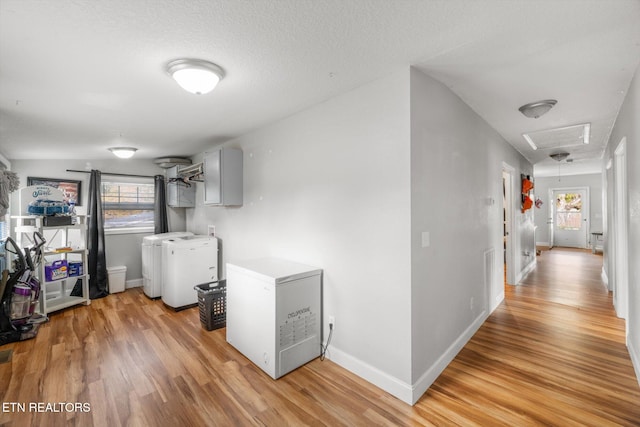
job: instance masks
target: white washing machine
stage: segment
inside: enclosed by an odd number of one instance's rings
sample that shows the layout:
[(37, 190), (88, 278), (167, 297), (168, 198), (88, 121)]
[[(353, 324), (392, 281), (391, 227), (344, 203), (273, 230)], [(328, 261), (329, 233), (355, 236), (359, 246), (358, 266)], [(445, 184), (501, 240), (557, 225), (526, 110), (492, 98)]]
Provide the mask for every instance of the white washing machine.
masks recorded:
[(226, 311), (226, 338), (228, 342), (274, 379), (278, 378), (319, 356), (321, 349), (321, 280), (322, 270), (310, 266), (274, 258), (266, 258), (237, 263), (226, 263), (227, 302)]
[(143, 238), (142, 246), (142, 264), (143, 286), (144, 293), (151, 298), (156, 298), (161, 296), (162, 292), (162, 241), (169, 239), (176, 239), (194, 235), (190, 232), (170, 232), (147, 236)]
[(215, 237), (195, 235), (176, 239), (168, 239), (162, 241), (163, 263), (162, 300), (166, 305), (175, 309), (181, 309), (197, 304), (197, 291), (193, 289), (197, 285), (218, 280), (218, 241)]

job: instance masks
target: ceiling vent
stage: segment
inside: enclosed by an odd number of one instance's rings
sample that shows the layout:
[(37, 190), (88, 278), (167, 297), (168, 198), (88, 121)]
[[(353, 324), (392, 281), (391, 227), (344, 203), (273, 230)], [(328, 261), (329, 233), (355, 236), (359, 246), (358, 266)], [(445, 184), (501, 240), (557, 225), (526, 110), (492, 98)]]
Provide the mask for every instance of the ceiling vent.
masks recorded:
[(581, 146), (585, 144), (589, 144), (590, 136), (590, 123), (577, 125), (527, 133), (523, 134), (523, 137), (533, 150), (544, 149), (552, 149), (568, 147)]
[(165, 157), (163, 158), (158, 158), (154, 160), (155, 165), (156, 164), (163, 169), (167, 169), (177, 165), (183, 166), (186, 165), (191, 165), (192, 163), (191, 159), (179, 157)]

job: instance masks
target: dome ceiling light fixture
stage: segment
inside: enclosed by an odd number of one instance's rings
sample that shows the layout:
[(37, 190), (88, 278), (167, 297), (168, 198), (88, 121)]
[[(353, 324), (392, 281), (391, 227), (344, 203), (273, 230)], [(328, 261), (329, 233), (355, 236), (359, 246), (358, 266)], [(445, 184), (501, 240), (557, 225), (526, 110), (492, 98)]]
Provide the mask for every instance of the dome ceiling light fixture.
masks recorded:
[(171, 61), (167, 64), (166, 69), (167, 73), (184, 89), (189, 92), (198, 95), (205, 94), (213, 90), (221, 79), (224, 77), (224, 72), (221, 67), (208, 61), (197, 59), (185, 58)]
[(130, 158), (134, 155), (137, 150), (137, 148), (131, 147), (113, 147), (108, 149), (110, 151), (116, 156), (123, 159)]
[(156, 158), (153, 163), (157, 164), (161, 168), (166, 169), (170, 168), (174, 166), (178, 166), (191, 165), (192, 163), (191, 159), (180, 157), (163, 157), (161, 158)]
[(536, 119), (547, 113), (551, 108), (557, 104), (557, 100), (553, 99), (544, 100), (530, 103), (524, 105), (519, 108), (519, 110), (523, 115), (527, 117)]
[(571, 153), (563, 152), (557, 152), (559, 153), (554, 153), (549, 155), (551, 158), (559, 162), (561, 162), (567, 158), (570, 154)]

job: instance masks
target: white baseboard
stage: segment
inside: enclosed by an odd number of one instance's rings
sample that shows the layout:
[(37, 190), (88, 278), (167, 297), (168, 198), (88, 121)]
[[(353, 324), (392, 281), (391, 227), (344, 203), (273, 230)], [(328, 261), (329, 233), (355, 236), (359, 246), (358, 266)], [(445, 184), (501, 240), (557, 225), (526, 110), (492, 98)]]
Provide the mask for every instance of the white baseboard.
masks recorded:
[(334, 347), (329, 348), (327, 356), (330, 360), (394, 396), (407, 404), (414, 405), (433, 383), (482, 325), (488, 316), (484, 310), (474, 321), (451, 345), (427, 371), (412, 385), (398, 379), (350, 355)]
[[(332, 346), (327, 353), (328, 358), (337, 364), (378, 387), (391, 394), (405, 403), (412, 404), (412, 389), (411, 385), (396, 378)], [(410, 362), (409, 358), (406, 362)]]
[(550, 247), (549, 242), (536, 242), (536, 246)]
[(412, 395), (411, 404), (415, 404), (456, 356), (482, 325), (488, 316), (486, 311), (483, 311), (474, 321), (451, 345), (440, 357), (412, 386), (413, 391)]
[(500, 293), (496, 296), (494, 301), (491, 307), (490, 308), (490, 313), (493, 313), (505, 298), (504, 287), (502, 287)]
[(143, 279), (141, 278), (139, 279), (127, 280), (125, 283), (125, 288), (128, 289), (138, 287), (142, 287), (143, 285)]
[(601, 278), (605, 287), (608, 290), (612, 290), (609, 288), (609, 284), (608, 277), (605, 270), (604, 265), (603, 266), (601, 272)]
[(627, 346), (634, 369), (635, 370), (636, 378), (640, 386), (640, 356), (637, 352), (633, 346), (631, 341), (630, 341), (627, 336)]
[(521, 280), (525, 278), (527, 274), (533, 270), (536, 266), (538, 261), (534, 258), (522, 271), (518, 273), (515, 280), (516, 284), (520, 283)]

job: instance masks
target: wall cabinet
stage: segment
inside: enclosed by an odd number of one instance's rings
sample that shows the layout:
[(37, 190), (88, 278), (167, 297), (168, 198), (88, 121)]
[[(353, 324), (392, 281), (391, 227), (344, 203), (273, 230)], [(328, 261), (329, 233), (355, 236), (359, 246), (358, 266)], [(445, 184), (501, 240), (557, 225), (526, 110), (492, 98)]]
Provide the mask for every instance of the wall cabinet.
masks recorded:
[[(36, 275), (40, 282), (40, 312), (45, 315), (52, 312), (78, 304), (89, 305), (89, 280), (87, 259), (88, 251), (86, 247), (86, 232), (87, 228), (85, 215), (76, 217), (77, 223), (72, 225), (44, 226), (43, 221), (45, 217), (33, 216), (19, 216), (14, 218), (18, 221), (15, 230), (16, 242), (21, 249), (33, 245), (33, 234), (36, 230), (41, 233), (46, 241), (41, 264), (36, 269)], [(77, 282), (82, 294), (79, 297), (71, 294)], [(61, 265), (57, 270), (52, 268), (57, 265)], [(62, 267), (66, 267), (66, 272)]]
[(178, 180), (171, 180), (179, 177), (178, 166), (175, 166), (167, 169), (167, 176), (168, 182), (166, 186), (167, 205), (171, 207), (195, 207), (195, 197), (196, 191), (195, 182), (188, 183)]
[(204, 153), (203, 167), (204, 169), (204, 205), (231, 206), (238, 206), (243, 204), (243, 154), (240, 149), (232, 148), (223, 148), (213, 151)]

